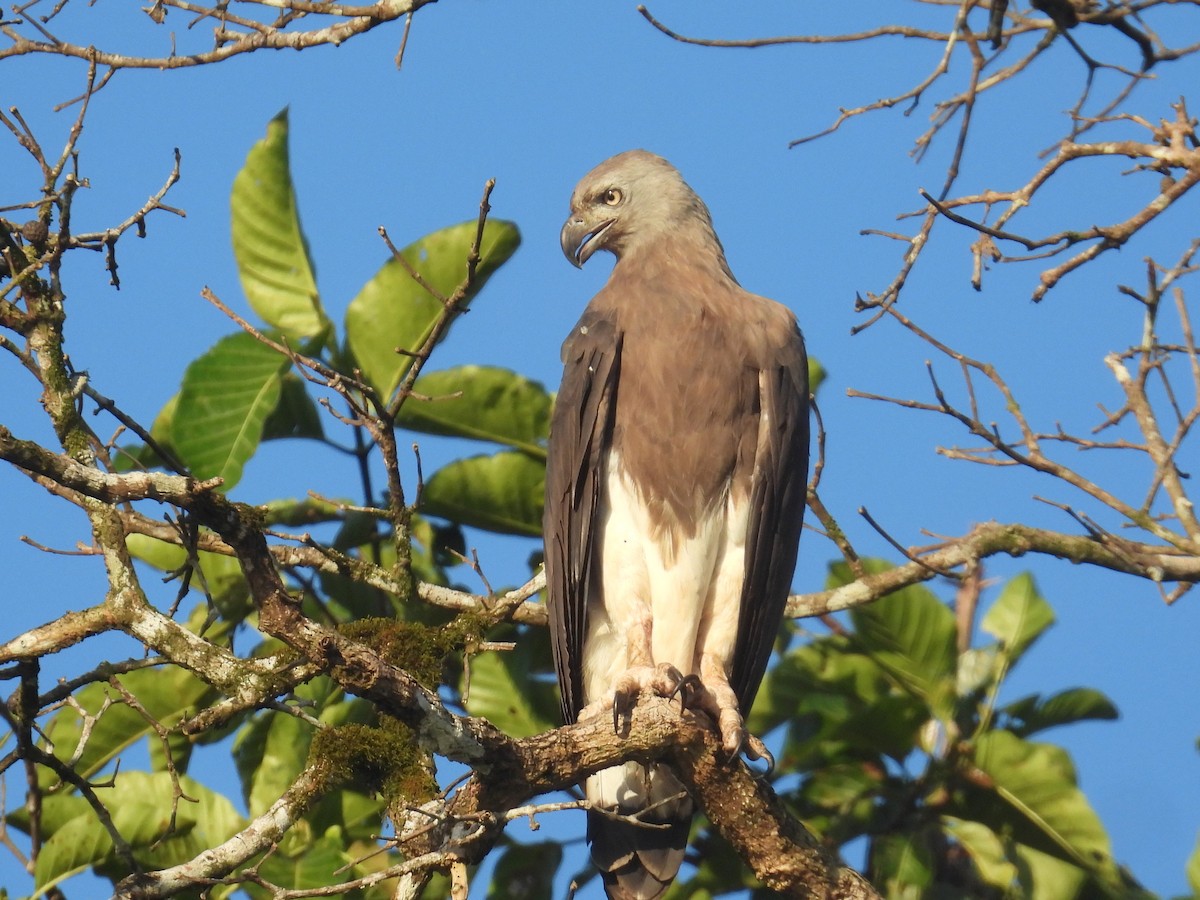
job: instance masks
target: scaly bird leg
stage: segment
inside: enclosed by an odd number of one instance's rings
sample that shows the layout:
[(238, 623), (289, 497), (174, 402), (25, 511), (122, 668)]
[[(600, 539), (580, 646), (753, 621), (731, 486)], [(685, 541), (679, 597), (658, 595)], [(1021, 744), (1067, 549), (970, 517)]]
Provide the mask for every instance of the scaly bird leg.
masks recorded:
[(717, 725), (724, 749), (732, 758), (743, 752), (751, 759), (761, 759), (766, 761), (769, 771), (774, 768), (774, 759), (761, 740), (746, 730), (736, 695), (729, 683), (723, 661), (714, 655), (706, 653), (701, 655), (700, 668), (700, 678), (704, 690), (697, 691), (694, 706), (708, 714)]

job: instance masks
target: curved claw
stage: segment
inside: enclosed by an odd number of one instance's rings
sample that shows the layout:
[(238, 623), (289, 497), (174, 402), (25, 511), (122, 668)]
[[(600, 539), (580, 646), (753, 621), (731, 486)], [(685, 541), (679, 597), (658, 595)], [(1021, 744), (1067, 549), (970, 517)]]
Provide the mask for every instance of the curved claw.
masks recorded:
[(759, 738), (747, 732), (744, 749), (746, 756), (750, 759), (764, 760), (766, 767), (762, 777), (769, 776), (775, 769), (776, 762), (774, 757)]
[(679, 696), (681, 711), (691, 708), (694, 699), (699, 696), (699, 692), (703, 689), (703, 684), (698, 676), (693, 673), (686, 676), (680, 675), (673, 689), (667, 699), (672, 700)]
[(621, 734), (621, 719), (629, 720), (638, 700), (639, 690), (637, 684), (632, 685), (622, 685), (615, 690), (612, 709), (614, 733)]

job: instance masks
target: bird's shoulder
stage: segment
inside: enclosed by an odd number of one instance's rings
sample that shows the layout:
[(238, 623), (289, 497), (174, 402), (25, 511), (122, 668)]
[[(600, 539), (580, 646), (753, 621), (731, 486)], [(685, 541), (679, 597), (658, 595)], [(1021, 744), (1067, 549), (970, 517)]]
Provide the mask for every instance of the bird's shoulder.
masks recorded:
[(565, 364), (578, 363), (585, 355), (611, 353), (616, 349), (619, 343), (619, 325), (616, 314), (592, 302), (585, 310), (581, 317), (564, 340), (561, 350), (561, 361)]
[(736, 286), (735, 295), (729, 307), (748, 343), (747, 351), (754, 363), (764, 368), (773, 365), (789, 365), (804, 357), (805, 352), (803, 336), (795, 313), (787, 305)]

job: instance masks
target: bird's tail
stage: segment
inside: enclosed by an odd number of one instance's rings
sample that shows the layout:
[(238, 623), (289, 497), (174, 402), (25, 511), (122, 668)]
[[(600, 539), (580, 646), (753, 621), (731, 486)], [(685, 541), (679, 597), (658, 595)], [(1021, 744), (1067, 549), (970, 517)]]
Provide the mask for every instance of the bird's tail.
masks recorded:
[(594, 808), (588, 812), (587, 834), (593, 861), (601, 873), (607, 895), (612, 900), (653, 900), (665, 892), (679, 870), (687, 844), (693, 811), (693, 802), (683, 786), (667, 766), (659, 764), (648, 766), (630, 762), (596, 773), (586, 781), (586, 795), (595, 806), (627, 818), (618, 818)]

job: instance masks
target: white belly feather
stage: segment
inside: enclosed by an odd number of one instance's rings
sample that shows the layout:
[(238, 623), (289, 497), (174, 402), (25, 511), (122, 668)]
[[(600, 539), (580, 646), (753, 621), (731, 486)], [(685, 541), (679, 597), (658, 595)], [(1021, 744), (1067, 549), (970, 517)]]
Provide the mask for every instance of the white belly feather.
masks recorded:
[[(671, 664), (684, 674), (698, 673), (702, 653), (721, 660), (728, 674), (736, 641), (745, 560), (749, 500), (728, 495), (698, 525), (695, 535), (687, 536), (679, 529), (659, 529), (657, 538), (646, 503), (630, 482), (618, 458), (609, 463), (604, 502), (600, 512), (599, 589), (591, 591), (583, 664), (585, 702), (590, 703), (609, 692), (615, 679), (633, 664)], [(640, 651), (629, 642), (649, 639), (650, 660), (636, 659)]]

